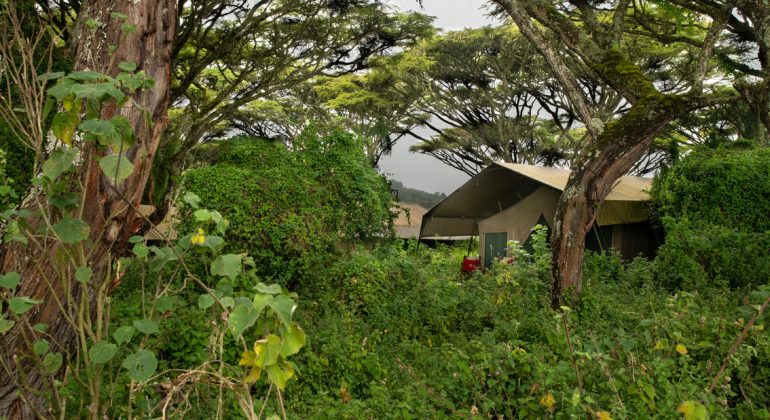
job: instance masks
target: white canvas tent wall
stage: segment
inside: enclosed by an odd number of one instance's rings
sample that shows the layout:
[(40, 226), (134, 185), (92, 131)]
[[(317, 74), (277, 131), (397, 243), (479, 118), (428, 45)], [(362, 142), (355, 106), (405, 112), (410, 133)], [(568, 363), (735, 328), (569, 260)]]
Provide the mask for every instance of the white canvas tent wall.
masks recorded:
[[(566, 170), (517, 164), (495, 163), (486, 168), (425, 214), (422, 221), (420, 237), (425, 239), (438, 236), (480, 235), (483, 261), (484, 234), (490, 232), (507, 232), (507, 240), (516, 240), (523, 244), (529, 236), (531, 230), (541, 217), (552, 224), (558, 198), (566, 185), (570, 172)], [(619, 180), (599, 210), (596, 226), (628, 225), (648, 221), (646, 202), (650, 199), (647, 191), (651, 185), (651, 179), (625, 176)], [(622, 244), (624, 231), (629, 236), (633, 230), (613, 229), (613, 246), (619, 249), (634, 249)]]

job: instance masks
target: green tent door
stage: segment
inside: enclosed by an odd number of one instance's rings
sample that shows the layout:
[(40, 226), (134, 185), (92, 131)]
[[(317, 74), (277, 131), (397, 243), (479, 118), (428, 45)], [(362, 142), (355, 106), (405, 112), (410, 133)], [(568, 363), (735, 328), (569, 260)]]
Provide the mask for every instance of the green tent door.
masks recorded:
[(493, 261), (497, 258), (503, 258), (507, 256), (507, 232), (501, 232), (499, 233), (485, 233), (485, 240), (484, 267), (487, 268), (491, 267)]

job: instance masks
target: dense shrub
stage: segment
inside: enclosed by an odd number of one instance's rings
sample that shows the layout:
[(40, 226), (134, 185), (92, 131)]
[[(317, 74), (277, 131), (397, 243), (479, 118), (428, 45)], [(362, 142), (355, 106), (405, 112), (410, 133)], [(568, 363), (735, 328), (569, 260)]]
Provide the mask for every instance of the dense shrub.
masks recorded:
[(707, 286), (740, 288), (770, 283), (770, 260), (768, 256), (770, 249), (770, 231), (765, 233), (749, 232), (715, 224), (668, 218), (663, 220), (666, 230), (666, 240), (659, 250), (655, 263), (655, 273), (662, 284), (673, 289), (695, 290)]
[(666, 232), (666, 240), (659, 250), (654, 267), (654, 273), (660, 283), (672, 289), (696, 290), (706, 287), (742, 287), (766, 284), (770, 279), (770, 262), (767, 257), (770, 244), (770, 148), (747, 149), (723, 148), (715, 150), (699, 150), (686, 157), (656, 179), (652, 191), (653, 200)]
[(254, 257), (261, 275), (280, 279), (301, 278), (329, 263), (345, 244), (354, 241), (364, 241), (390, 236), (390, 212), (391, 196), (386, 181), (369, 166), (360, 143), (350, 135), (339, 133), (321, 138), (309, 131), (293, 142), (291, 150), (281, 143), (262, 139), (240, 137), (207, 146), (198, 152), (197, 166), (184, 173), (184, 188), (195, 193), (211, 208), (219, 210), (230, 223), (230, 249), (245, 250)]
[(663, 217), (684, 218), (694, 221), (720, 225), (751, 232), (763, 232), (770, 231), (770, 154), (770, 148), (757, 148), (747, 150), (735, 149), (699, 150), (689, 155), (662, 174), (653, 183), (652, 194), (654, 202)]

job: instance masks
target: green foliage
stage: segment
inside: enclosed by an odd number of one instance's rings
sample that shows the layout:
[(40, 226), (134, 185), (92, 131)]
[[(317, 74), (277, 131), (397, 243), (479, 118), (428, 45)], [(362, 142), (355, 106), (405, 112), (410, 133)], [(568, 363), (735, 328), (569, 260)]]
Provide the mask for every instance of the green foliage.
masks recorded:
[(673, 289), (697, 290), (705, 286), (714, 286), (738, 288), (767, 284), (770, 280), (770, 260), (766, 257), (770, 246), (770, 232), (749, 232), (715, 224), (680, 219), (666, 218), (664, 224), (666, 231), (666, 240), (659, 250), (655, 262), (655, 273), (658, 280), (664, 285)]
[(8, 170), (13, 170), (7, 166), (6, 153), (3, 149), (0, 148), (0, 209), (6, 209), (12, 207), (20, 196), (20, 192), (16, 189), (18, 188), (14, 179), (8, 175)]
[[(652, 262), (640, 259), (626, 266), (618, 256), (610, 254), (588, 254), (584, 295), (573, 309), (558, 313), (548, 309), (549, 252), (537, 233), (533, 255), (519, 250), (515, 264), (497, 264), (489, 271), (462, 277), (459, 271), (461, 249), (441, 249), (416, 253), (413, 247), (382, 246), (372, 250), (361, 248), (320, 275), (315, 288), (303, 293), (304, 323), (308, 335), (313, 338), (296, 362), (302, 374), (297, 385), (286, 392), (289, 412), (297, 417), (468, 418), (474, 416), (515, 418), (584, 416), (605, 411), (614, 418), (676, 417), (683, 402), (697, 401), (715, 418), (766, 410), (768, 358), (757, 355), (769, 351), (770, 338), (762, 332), (769, 319), (765, 316), (760, 327), (753, 328), (729, 367), (731, 380), (713, 393), (705, 392), (715, 371), (743, 324), (747, 309), (740, 296), (723, 289), (674, 295), (656, 286), (650, 275)], [(573, 352), (567, 342), (564, 328), (568, 328)], [(749, 303), (757, 303), (762, 296), (754, 296)], [(738, 388), (751, 388), (744, 396)]]
[(766, 284), (770, 278), (770, 264), (766, 257), (770, 242), (770, 148), (743, 149), (734, 147), (711, 150), (699, 149), (678, 162), (654, 181), (652, 191), (653, 201), (666, 232), (666, 240), (659, 250), (654, 269), (655, 277), (662, 285), (674, 289), (696, 290), (713, 286), (739, 288)]
[(720, 225), (748, 232), (766, 232), (770, 230), (770, 148), (759, 148), (746, 150), (731, 148), (723, 148), (715, 150), (701, 149), (690, 154), (660, 176), (653, 182), (652, 197), (662, 216), (677, 218), (686, 218), (693, 221)]
[[(340, 245), (359, 240), (367, 241), (389, 235), (391, 197), (387, 182), (368, 165), (360, 142), (350, 135), (339, 133), (320, 138), (310, 131), (295, 141), (291, 150), (279, 143), (253, 138), (236, 138), (205, 147), (197, 152), (202, 166), (193, 168), (184, 174), (184, 189), (196, 193), (209, 207), (218, 209), (229, 222), (229, 249), (246, 250), (253, 257), (259, 275), (283, 279), (300, 279), (330, 262), (340, 250)], [(216, 270), (226, 270), (225, 266), (217, 265)]]

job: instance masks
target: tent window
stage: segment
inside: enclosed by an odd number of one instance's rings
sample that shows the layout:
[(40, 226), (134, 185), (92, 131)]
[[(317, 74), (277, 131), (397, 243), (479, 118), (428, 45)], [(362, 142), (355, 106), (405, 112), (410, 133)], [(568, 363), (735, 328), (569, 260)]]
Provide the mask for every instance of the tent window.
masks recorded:
[[(535, 225), (541, 225), (546, 227), (547, 231), (546, 242), (550, 245), (550, 227), (544, 215), (542, 213)], [(532, 243), (532, 232), (529, 236), (523, 245), (523, 249), (527, 251), (528, 253), (533, 254), (534, 250)]]
[(507, 256), (507, 232), (501, 232), (499, 233), (486, 233), (484, 238), (485, 240), (484, 266), (487, 268), (491, 267), (493, 261), (497, 258), (503, 258)]

